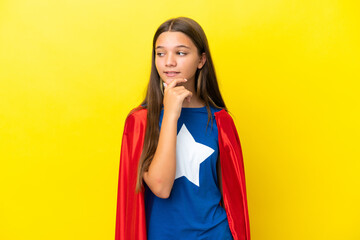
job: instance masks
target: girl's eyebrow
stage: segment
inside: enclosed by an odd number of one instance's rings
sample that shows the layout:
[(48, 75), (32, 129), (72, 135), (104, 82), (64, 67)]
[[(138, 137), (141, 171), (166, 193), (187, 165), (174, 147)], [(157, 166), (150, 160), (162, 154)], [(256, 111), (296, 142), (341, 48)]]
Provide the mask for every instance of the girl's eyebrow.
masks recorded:
[[(182, 47), (190, 49), (191, 48), (185, 45), (178, 45), (174, 47), (177, 48), (181, 48)], [(165, 47), (163, 46), (157, 46), (156, 49), (163, 48)]]

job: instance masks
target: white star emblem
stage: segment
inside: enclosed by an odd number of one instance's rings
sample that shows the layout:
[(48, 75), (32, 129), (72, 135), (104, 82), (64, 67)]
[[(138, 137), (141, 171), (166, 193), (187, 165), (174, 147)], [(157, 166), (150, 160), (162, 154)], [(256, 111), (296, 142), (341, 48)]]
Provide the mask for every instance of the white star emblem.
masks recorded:
[(203, 144), (195, 142), (193, 137), (184, 124), (183, 124), (177, 136), (176, 151), (176, 174), (175, 179), (185, 176), (186, 178), (194, 184), (199, 187), (199, 180), (200, 164), (211, 155), (214, 151), (213, 149)]

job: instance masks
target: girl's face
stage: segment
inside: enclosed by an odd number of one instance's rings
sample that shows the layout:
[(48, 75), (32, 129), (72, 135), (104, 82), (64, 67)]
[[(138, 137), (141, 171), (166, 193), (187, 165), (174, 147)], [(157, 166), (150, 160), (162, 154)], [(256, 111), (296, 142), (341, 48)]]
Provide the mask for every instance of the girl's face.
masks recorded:
[(194, 80), (195, 76), (196, 70), (202, 68), (206, 60), (205, 53), (201, 56), (198, 55), (198, 50), (192, 41), (188, 36), (181, 32), (162, 32), (159, 36), (156, 42), (155, 47), (155, 64), (160, 77), (165, 83), (169, 84), (173, 79), (178, 78), (186, 78), (189, 82)]

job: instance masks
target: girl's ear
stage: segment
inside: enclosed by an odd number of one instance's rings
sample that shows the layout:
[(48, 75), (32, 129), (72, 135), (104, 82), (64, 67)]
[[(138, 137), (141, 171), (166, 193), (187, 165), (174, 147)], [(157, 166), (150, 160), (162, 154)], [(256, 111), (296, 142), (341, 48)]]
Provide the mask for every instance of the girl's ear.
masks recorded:
[(202, 54), (199, 61), (198, 68), (199, 69), (201, 69), (204, 65), (206, 61), (206, 53), (205, 52), (203, 53)]

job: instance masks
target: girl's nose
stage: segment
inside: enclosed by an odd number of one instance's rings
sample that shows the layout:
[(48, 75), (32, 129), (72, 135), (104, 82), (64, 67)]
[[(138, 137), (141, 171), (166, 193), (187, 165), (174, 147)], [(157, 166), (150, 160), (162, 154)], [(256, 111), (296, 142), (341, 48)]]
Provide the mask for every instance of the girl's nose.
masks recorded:
[(174, 55), (170, 53), (166, 55), (166, 59), (165, 64), (167, 66), (176, 66), (176, 60)]

